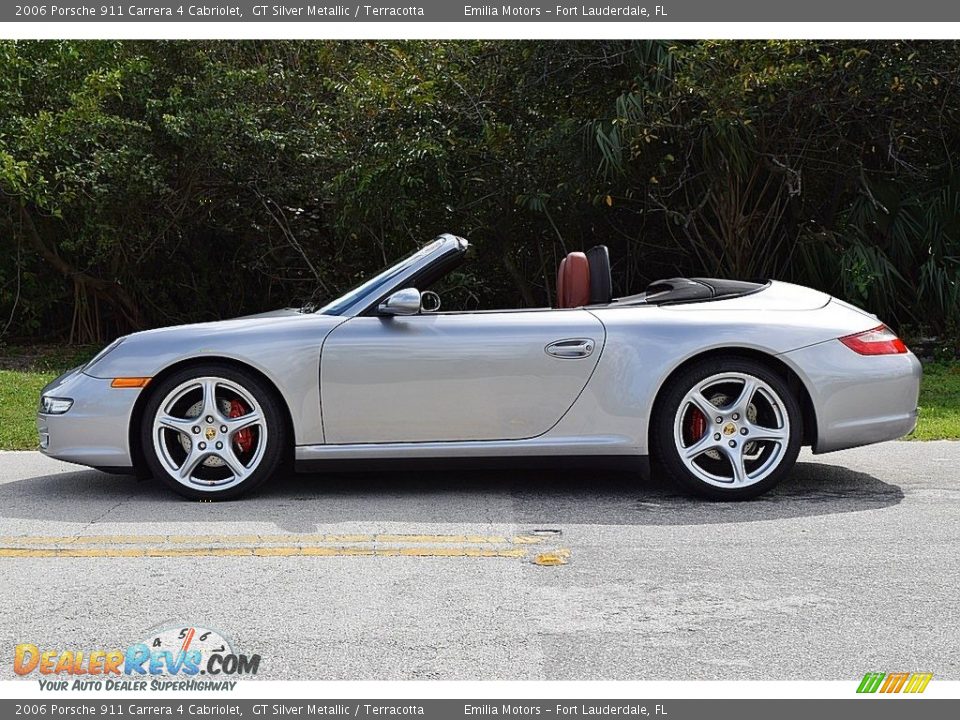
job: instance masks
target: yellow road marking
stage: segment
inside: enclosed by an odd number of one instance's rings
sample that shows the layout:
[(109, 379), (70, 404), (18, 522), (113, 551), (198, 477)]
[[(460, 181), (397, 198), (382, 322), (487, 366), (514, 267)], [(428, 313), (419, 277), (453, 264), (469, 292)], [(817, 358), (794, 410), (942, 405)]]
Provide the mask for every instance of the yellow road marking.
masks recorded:
[[(122, 558), (167, 557), (340, 557), (527, 558), (529, 545), (541, 543), (543, 538), (524, 534), (513, 536), (470, 534), (408, 534), (388, 533), (360, 534), (288, 533), (284, 534), (265, 534), (145, 535), (10, 536), (0, 537), (0, 558)], [(537, 556), (538, 565), (564, 564), (571, 551), (562, 549)]]
[(127, 558), (150, 557), (240, 557), (247, 556), (270, 557), (316, 556), (328, 557), (351, 556), (382, 557), (445, 557), (498, 558), (524, 558), (527, 551), (518, 548), (442, 547), (346, 547), (324, 546), (275, 546), (271, 547), (208, 547), (204, 548), (160, 547), (135, 548), (111, 547), (0, 548), (0, 558)]
[(73, 545), (224, 544), (236, 545), (273, 543), (302, 546), (335, 543), (463, 544), (530, 544), (542, 542), (542, 538), (528, 535), (519, 535), (512, 538), (494, 535), (385, 534), (242, 534), (238, 535), (105, 535), (55, 536), (10, 536), (0, 537), (0, 546)]
[(433, 543), (440, 542), (476, 544), (502, 544), (510, 542), (507, 538), (500, 536), (462, 535), (414, 535), (392, 534), (375, 535), (374, 542), (420, 543)]
[(534, 564), (542, 566), (554, 566), (567, 564), (570, 554), (569, 549), (558, 549), (556, 550), (540, 553), (535, 556), (533, 560)]

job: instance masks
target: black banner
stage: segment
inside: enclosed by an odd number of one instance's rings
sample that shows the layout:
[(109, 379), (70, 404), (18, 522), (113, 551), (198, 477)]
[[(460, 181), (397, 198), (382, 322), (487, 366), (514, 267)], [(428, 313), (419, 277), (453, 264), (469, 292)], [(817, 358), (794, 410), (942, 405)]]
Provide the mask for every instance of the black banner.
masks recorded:
[(86, 700), (0, 701), (0, 716), (7, 718), (38, 718), (85, 717), (122, 719), (152, 717), (248, 718), (358, 718), (365, 720), (388, 718), (423, 718), (427, 720), (475, 720), (495, 718), (522, 718), (609, 719), (660, 718), (664, 720), (725, 719), (750, 720), (801, 720), (833, 718), (848, 720), (897, 720), (907, 716), (912, 720), (931, 720), (959, 716), (960, 701), (898, 697), (890, 698), (872, 696), (839, 700), (737, 699), (709, 700), (451, 700), (263, 700), (134, 700), (108, 699)]
[(823, 0), (809, 0), (803, 3), (774, 3), (767, 0), (672, 0), (607, 2), (596, 0), (581, 2), (549, 0), (521, 0), (517, 2), (500, 2), (452, 0), (383, 0), (371, 3), (314, 2), (298, 0), (264, 4), (256, 0), (211, 0), (195, 3), (172, 0), (142, 0), (138, 2), (101, 2), (86, 0), (59, 0), (55, 2), (27, 2), (0, 6), (0, 21), (9, 22), (428, 22), (859, 22), (947, 22), (960, 20), (960, 3), (946, 3), (939, 0), (915, 0), (909, 3), (896, 0), (875, 0), (869, 4)]

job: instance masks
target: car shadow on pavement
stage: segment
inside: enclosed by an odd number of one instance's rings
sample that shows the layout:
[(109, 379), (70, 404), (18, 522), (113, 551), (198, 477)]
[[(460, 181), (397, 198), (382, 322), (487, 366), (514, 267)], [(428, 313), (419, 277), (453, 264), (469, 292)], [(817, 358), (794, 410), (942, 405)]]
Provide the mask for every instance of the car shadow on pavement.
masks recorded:
[(688, 525), (748, 522), (825, 515), (880, 509), (898, 504), (904, 497), (901, 488), (865, 473), (832, 464), (801, 462), (781, 485), (755, 501), (720, 503), (682, 496), (663, 478), (640, 480), (634, 472), (590, 470), (541, 470), (381, 472), (359, 472), (285, 476), (266, 485), (253, 496), (233, 502), (205, 503), (182, 500), (156, 481), (104, 474), (93, 470), (52, 474), (0, 484), (0, 518), (29, 519), (75, 523), (159, 523), (196, 524), (198, 533), (210, 522), (268, 523), (289, 532), (314, 532), (334, 524), (431, 523), (470, 525), (511, 523), (532, 528), (569, 525)]

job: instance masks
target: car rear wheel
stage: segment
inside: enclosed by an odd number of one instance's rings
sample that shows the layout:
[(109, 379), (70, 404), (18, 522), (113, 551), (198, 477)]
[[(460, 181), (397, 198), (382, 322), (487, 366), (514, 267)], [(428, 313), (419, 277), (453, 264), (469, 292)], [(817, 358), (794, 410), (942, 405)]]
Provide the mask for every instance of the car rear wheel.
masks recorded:
[(153, 390), (145, 408), (141, 430), (141, 441), (147, 463), (152, 473), (179, 494), (192, 499), (219, 500), (235, 498), (253, 489), (273, 474), (281, 464), (286, 436), (280, 408), (273, 392), (253, 374), (228, 365), (210, 364), (183, 369), (164, 379)]
[(762, 363), (744, 358), (713, 358), (692, 366), (670, 382), (658, 404), (652, 436), (655, 457), (667, 472), (686, 490), (715, 500), (738, 500), (756, 497), (776, 485), (795, 464), (802, 436), (802, 418), (799, 404), (784, 379)]

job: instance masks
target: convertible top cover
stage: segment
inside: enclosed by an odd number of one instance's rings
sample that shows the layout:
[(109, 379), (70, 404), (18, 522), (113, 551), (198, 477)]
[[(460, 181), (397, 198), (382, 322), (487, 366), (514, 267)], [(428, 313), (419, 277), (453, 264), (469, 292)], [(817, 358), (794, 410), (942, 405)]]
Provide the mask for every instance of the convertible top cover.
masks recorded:
[(614, 300), (614, 304), (627, 305), (669, 305), (727, 299), (757, 293), (770, 286), (770, 282), (752, 282), (710, 278), (672, 278), (652, 282), (643, 293)]

